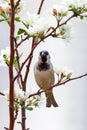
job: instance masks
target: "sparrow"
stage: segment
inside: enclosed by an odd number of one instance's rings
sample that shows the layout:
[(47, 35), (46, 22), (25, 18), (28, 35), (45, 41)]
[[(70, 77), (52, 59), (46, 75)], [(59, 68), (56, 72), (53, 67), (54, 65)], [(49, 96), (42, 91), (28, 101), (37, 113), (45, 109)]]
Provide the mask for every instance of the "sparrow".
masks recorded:
[[(50, 58), (49, 52), (44, 50), (40, 52), (39, 55), (38, 60), (35, 65), (34, 68), (34, 74), (37, 85), (41, 88), (39, 89), (45, 90), (52, 86), (53, 85), (54, 85), (55, 78), (54, 77), (54, 72), (52, 64)], [(55, 99), (51, 88), (49, 91), (48, 89), (45, 93), (46, 99), (46, 107), (51, 107), (53, 105), (54, 107), (58, 107), (58, 105)]]

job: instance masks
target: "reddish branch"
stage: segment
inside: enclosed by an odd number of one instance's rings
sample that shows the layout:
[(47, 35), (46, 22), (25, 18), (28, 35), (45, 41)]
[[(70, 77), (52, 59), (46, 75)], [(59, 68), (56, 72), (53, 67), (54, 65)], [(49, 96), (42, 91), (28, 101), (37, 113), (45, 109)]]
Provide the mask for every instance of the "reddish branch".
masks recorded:
[[(66, 24), (67, 24), (68, 21), (77, 16), (74, 14), (72, 16), (67, 19), (67, 20), (60, 24), (58, 23), (56, 27), (47, 35), (44, 37), (44, 40), (47, 38), (51, 36), (53, 37), (54, 36), (54, 32), (60, 27)], [(58, 37), (57, 36), (57, 38), (58, 38)]]
[[(25, 60), (24, 64), (21, 65), (25, 65), (26, 62), (29, 62), (27, 64), (25, 73), (23, 82), (23, 86), (21, 87), (23, 87), (23, 91), (26, 91), (26, 86), (27, 80), (29, 73), (31, 62), (33, 57), (33, 53), (34, 49), (33, 50), (34, 44), (34, 38), (33, 38), (31, 51), (29, 55), (28, 59)], [(22, 124), (21, 122), (22, 128), (22, 130), (25, 130), (26, 124), (25, 126), (26, 117), (26, 113), (25, 108), (21, 107), (21, 111), (22, 119), (21, 120)], [(25, 102), (23, 102), (23, 106), (25, 106)]]
[[(21, 40), (16, 46), (15, 50), (25, 41), (29, 39), (29, 36), (27, 36), (23, 39), (21, 39)], [(16, 38), (15, 41), (16, 43)]]
[(14, 11), (14, 1), (12, 0), (10, 0), (11, 4), (11, 8), (10, 23), (10, 57), (9, 72), (9, 80), (10, 82), (9, 87), (10, 87), (9, 91), (10, 95), (9, 108), (9, 113), (10, 117), (9, 115), (10, 119), (9, 126), (9, 130), (13, 130), (14, 128), (14, 85), (13, 80), (14, 76), (13, 71), (13, 67), (14, 53), (14, 16), (15, 18)]
[(40, 14), (43, 4), (45, 0), (41, 0), (40, 6), (39, 6), (37, 14)]
[[(23, 62), (21, 66), (20, 67), (19, 71), (15, 77), (14, 76), (14, 81), (18, 78), (20, 74), (23, 69), (23, 68), (27, 62), (29, 62), (26, 67), (27, 67), (27, 70), (29, 68), (31, 63), (30, 63), (29, 59), (30, 61), (33, 57), (33, 53), (35, 49), (39, 44), (41, 41), (37, 43), (32, 45), (32, 47), (31, 51), (27, 57)], [(27, 72), (27, 71), (26, 70), (26, 72)]]
[(0, 94), (1, 96), (5, 96), (5, 93), (4, 95), (1, 91)]
[(59, 83), (58, 81), (55, 85), (49, 87), (48, 89), (44, 90), (40, 90), (37, 92), (30, 95), (29, 94), (29, 98), (36, 95), (40, 95), (40, 94), (45, 92), (56, 87), (63, 85), (71, 81), (79, 79), (84, 77), (87, 76), (87, 72), (86, 74), (76, 77), (68, 79), (65, 81)]
[(18, 0), (16, 3), (15, 7), (14, 5), (14, 13), (16, 9), (19, 5), (21, 0)]
[[(60, 82), (58, 82), (52, 86), (51, 85), (48, 89), (44, 90), (38, 90), (38, 92), (34, 93), (30, 95), (29, 94), (29, 98), (36, 95), (40, 95), (42, 93), (54, 88), (59, 86), (64, 85), (69, 82), (75, 80), (80, 79), (87, 76), (87, 73), (73, 78), (71, 78), (59, 83)], [(2, 96), (6, 96), (4, 94), (0, 92), (1, 97)]]
[[(18, 83), (20, 88), (22, 88), (22, 84), (23, 80), (21, 72), (19, 74), (20, 66), (20, 56), (18, 50), (17, 46), (16, 48), (17, 44), (15, 39), (15, 49), (16, 57), (15, 57), (17, 61), (17, 65), (19, 65), (17, 67), (19, 68), (16, 68), (17, 74), (19, 73), (17, 80), (17, 84)], [(15, 80), (15, 77), (14, 78)]]

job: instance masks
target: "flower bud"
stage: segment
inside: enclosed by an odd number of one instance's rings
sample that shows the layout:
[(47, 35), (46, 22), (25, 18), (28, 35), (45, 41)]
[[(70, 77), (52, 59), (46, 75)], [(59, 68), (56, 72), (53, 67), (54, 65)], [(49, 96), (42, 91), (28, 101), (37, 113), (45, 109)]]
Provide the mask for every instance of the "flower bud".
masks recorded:
[(54, 7), (53, 9), (53, 14), (54, 16), (57, 15), (57, 11)]

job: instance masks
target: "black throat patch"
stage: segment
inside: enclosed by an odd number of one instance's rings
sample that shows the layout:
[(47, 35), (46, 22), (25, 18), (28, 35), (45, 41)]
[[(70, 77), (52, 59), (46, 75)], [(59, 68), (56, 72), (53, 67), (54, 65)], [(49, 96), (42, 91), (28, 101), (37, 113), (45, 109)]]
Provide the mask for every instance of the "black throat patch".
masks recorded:
[(39, 64), (37, 69), (41, 71), (45, 71), (49, 69), (50, 67), (48, 63), (43, 62)]

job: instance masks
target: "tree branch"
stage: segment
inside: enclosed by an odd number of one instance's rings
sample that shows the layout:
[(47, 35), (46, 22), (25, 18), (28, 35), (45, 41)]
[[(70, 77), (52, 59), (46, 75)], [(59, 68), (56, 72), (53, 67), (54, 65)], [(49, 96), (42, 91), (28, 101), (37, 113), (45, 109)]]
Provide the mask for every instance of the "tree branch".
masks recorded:
[(10, 130), (8, 128), (4, 127), (5, 130)]
[(15, 7), (14, 5), (14, 12), (16, 9), (19, 5), (21, 0), (18, 0), (16, 3)]
[(29, 98), (33, 96), (40, 95), (40, 94), (45, 92), (54, 88), (65, 84), (71, 81), (79, 79), (87, 76), (87, 72), (86, 74), (76, 77), (68, 79), (65, 81), (59, 83), (58, 81), (55, 85), (51, 86), (49, 86), (49, 88), (45, 90), (43, 90), (39, 89), (37, 92), (30, 95), (29, 94)]
[[(60, 24), (57, 24), (57, 25), (49, 34), (44, 37), (44, 40), (50, 36), (53, 36), (53, 33), (60, 27), (66, 24), (67, 24), (68, 21), (77, 16), (74, 14), (67, 19), (67, 20)], [(57, 38), (58, 38), (58, 37), (57, 36)]]
[(13, 69), (14, 53), (14, 32), (15, 28), (13, 27), (15, 27), (14, 22), (15, 13), (14, 12), (14, 1), (12, 0), (10, 0), (11, 6), (10, 22), (10, 56), (9, 71), (9, 82), (10, 80), (9, 87), (10, 87), (9, 90), (9, 95), (10, 93), (9, 98), (10, 98), (9, 105), (9, 117), (10, 117), (9, 121), (10, 119), (9, 124), (9, 130), (13, 130), (14, 128), (14, 108), (13, 110), (14, 106), (14, 85), (13, 80), (14, 76)]
[(5, 96), (5, 94), (1, 92), (0, 93), (1, 96)]
[(27, 36), (23, 39), (21, 39), (21, 41), (17, 44), (15, 49), (16, 49), (25, 41), (29, 39), (29, 36)]
[(41, 12), (42, 7), (45, 0), (41, 0), (41, 1), (37, 14), (40, 14)]
[[(22, 87), (22, 83), (23, 81), (21, 71), (19, 74), (20, 66), (20, 56), (18, 50), (17, 46), (16, 48), (17, 44), (15, 39), (15, 46), (16, 58), (18, 66), (18, 68), (16, 69), (18, 77), (17, 76), (17, 81), (19, 85), (20, 88), (22, 88), (21, 85)], [(20, 81), (21, 81), (21, 82), (20, 83)]]
[[(42, 40), (37, 43), (34, 43), (32, 47), (31, 51), (27, 57), (23, 62), (21, 66), (20, 65), (20, 69), (18, 73), (14, 78), (14, 81), (17, 79), (20, 74), (20, 73), (25, 65), (28, 61), (31, 57), (32, 58), (33, 53), (35, 49), (40, 43)], [(29, 62), (30, 62), (30, 61), (29, 60)], [(29, 66), (30, 66), (30, 65), (29, 64)]]

